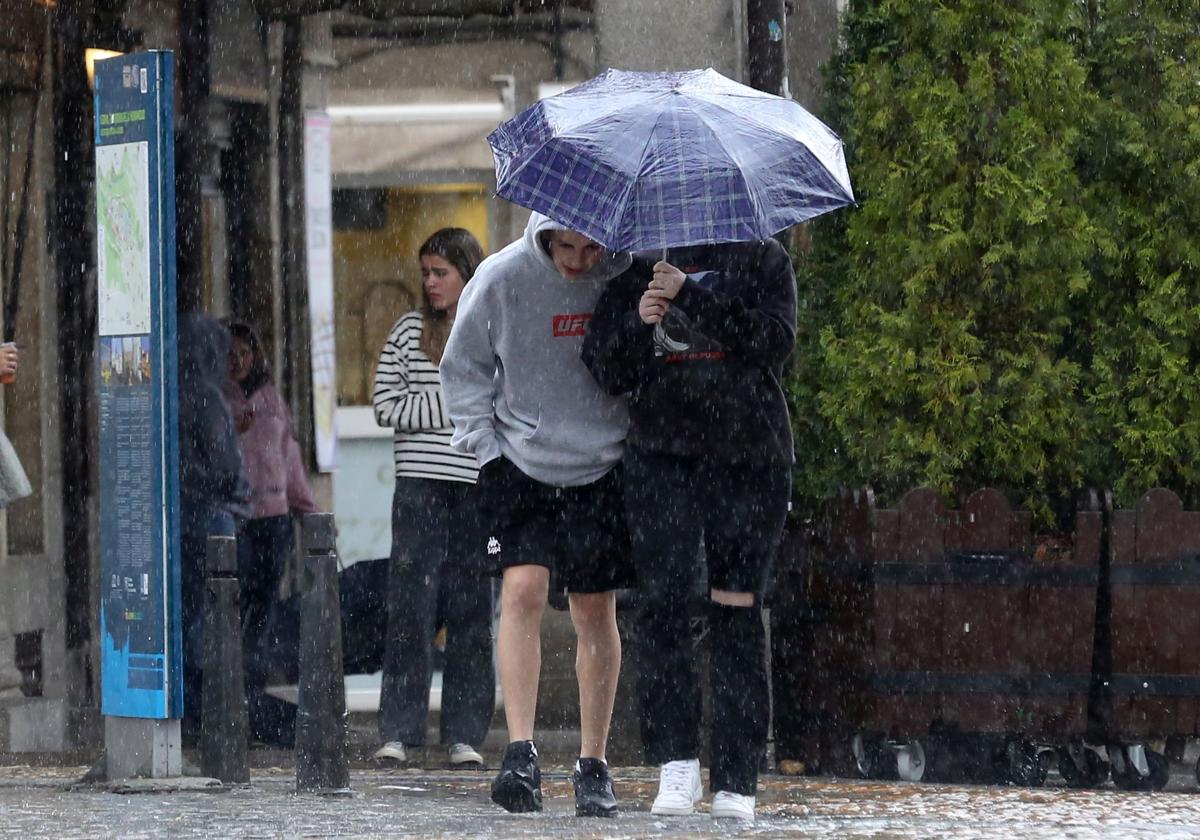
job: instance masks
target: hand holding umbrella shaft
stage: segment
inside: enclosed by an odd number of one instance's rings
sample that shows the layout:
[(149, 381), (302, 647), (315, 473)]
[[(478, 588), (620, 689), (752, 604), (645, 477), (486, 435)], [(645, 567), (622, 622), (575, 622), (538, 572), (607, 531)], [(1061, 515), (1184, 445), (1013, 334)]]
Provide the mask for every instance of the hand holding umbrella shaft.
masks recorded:
[(687, 276), (676, 267), (664, 261), (658, 261), (653, 268), (653, 276), (648, 288), (652, 290), (659, 290), (664, 294), (660, 295), (668, 300), (674, 298), (682, 287)]
[(644, 324), (652, 325), (660, 323), (664, 318), (669, 307), (669, 301), (661, 297), (661, 293), (655, 290), (646, 290), (639, 301), (638, 314)]
[(664, 261), (660, 261), (653, 267), (653, 278), (640, 299), (638, 313), (644, 324), (656, 324), (662, 321), (670, 307), (670, 302), (678, 294), (686, 277), (679, 269)]

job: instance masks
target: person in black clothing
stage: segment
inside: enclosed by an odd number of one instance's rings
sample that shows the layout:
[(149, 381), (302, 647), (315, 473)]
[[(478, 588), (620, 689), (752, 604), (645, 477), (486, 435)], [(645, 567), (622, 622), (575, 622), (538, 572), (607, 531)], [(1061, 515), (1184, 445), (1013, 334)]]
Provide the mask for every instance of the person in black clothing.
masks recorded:
[(226, 327), (209, 316), (191, 312), (178, 317), (179, 407), (178, 419), (181, 576), (183, 644), (184, 706), (182, 729), (185, 742), (192, 742), (200, 736), (203, 664), (203, 606), (208, 536), (235, 536), (235, 517), (249, 513), (250, 487), (239, 450), (237, 431), (222, 390), (229, 378), (230, 333)]
[(679, 248), (651, 267), (642, 260), (640, 276), (614, 278), (597, 304), (583, 348), (583, 359), (602, 387), (614, 394), (629, 393), (630, 425), (624, 462), (624, 494), (642, 605), (637, 624), (645, 661), (657, 667), (640, 671), (638, 687), (647, 760), (660, 765), (660, 787), (651, 812), (664, 815), (690, 815), (701, 796), (699, 756), (700, 693), (692, 659), (686, 594), (696, 574), (702, 539), (708, 575), (713, 713), (711, 739), (712, 816), (753, 820), (758, 766), (767, 738), (768, 698), (761, 602), (788, 508), (793, 451), (790, 423), (781, 383), (783, 365), (795, 343), (796, 305), (795, 278), (789, 258), (780, 244), (770, 240)]

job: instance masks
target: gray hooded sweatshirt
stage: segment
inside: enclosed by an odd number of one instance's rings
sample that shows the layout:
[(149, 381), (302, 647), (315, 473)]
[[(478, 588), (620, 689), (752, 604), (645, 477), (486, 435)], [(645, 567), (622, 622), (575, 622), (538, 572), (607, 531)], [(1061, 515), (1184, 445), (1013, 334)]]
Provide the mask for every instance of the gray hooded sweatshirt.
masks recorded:
[(608, 472), (621, 458), (628, 425), (626, 399), (605, 394), (581, 360), (580, 349), (596, 301), (610, 279), (629, 269), (632, 258), (626, 253), (606, 253), (596, 266), (579, 278), (567, 279), (558, 272), (543, 244), (549, 231), (564, 227), (535, 212), (530, 219), (523, 237), (482, 262), (459, 300), (455, 321), (439, 368), (443, 395), (455, 429), (451, 444), (459, 450), (475, 454), (481, 467), (502, 454), (532, 479), (558, 487), (590, 484)]

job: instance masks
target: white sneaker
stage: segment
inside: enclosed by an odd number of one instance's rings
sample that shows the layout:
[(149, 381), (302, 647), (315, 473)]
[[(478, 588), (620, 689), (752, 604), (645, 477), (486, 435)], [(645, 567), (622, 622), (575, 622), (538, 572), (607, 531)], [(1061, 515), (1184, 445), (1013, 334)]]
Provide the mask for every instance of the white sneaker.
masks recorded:
[(405, 764), (407, 760), (407, 755), (405, 746), (402, 742), (388, 741), (374, 753), (372, 757), (377, 764), (384, 766), (397, 766)]
[(714, 796), (711, 808), (711, 815), (714, 819), (729, 818), (753, 822), (755, 818), (755, 797), (727, 791), (717, 791)]
[(686, 816), (694, 813), (696, 804), (702, 798), (702, 786), (699, 759), (669, 761), (660, 767), (660, 783), (658, 793), (652, 805), (651, 813), (656, 815), (679, 816)]
[(457, 743), (449, 746), (449, 763), (452, 768), (461, 768), (467, 765), (474, 765), (483, 766), (483, 759), (479, 752), (470, 745), (465, 743)]

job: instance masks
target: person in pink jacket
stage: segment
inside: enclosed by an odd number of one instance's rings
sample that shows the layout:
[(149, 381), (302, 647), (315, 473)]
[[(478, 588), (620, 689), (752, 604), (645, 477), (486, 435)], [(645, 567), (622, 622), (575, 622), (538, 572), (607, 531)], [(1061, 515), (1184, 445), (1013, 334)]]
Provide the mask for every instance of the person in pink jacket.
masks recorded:
[(290, 743), (294, 732), (294, 709), (264, 693), (273, 641), (270, 626), (280, 580), (294, 547), (292, 515), (316, 511), (287, 405), (273, 383), (259, 337), (250, 325), (235, 321), (231, 323), (230, 380), (224, 392), (236, 426), (243, 463), (251, 485), (250, 511), (237, 533), (238, 569), (241, 595), (244, 663), (251, 738), (276, 745)]

